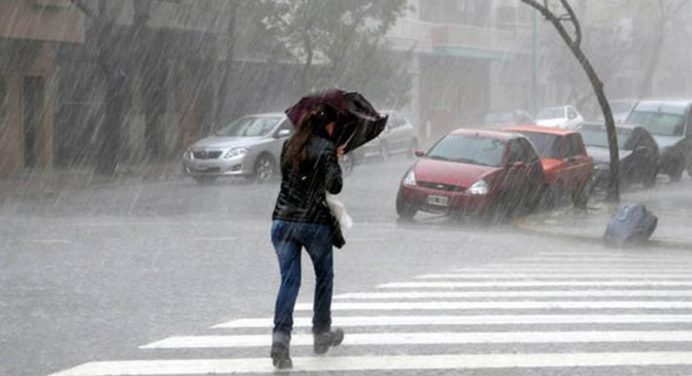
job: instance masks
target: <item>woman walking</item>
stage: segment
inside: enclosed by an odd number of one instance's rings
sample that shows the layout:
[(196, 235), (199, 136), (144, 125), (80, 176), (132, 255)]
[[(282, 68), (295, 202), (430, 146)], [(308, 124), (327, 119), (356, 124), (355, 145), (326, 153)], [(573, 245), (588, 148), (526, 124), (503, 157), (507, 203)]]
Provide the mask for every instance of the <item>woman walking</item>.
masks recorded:
[(278, 258), (281, 276), (281, 283), (276, 301), (271, 356), (274, 366), (278, 368), (292, 368), (289, 349), (293, 320), (293, 312), (301, 281), (301, 249), (305, 248), (313, 264), (316, 281), (314, 300), (312, 326), (315, 354), (325, 354), (330, 347), (339, 345), (345, 336), (342, 329), (331, 329), (331, 305), (333, 285), (333, 262), (332, 245), (334, 241), (334, 219), (326, 202), (326, 193), (337, 194), (342, 190), (342, 177), (338, 159), (343, 153), (343, 147), (337, 148), (334, 141), (334, 130), (337, 113), (330, 106), (319, 106), (302, 118), (296, 127), (296, 133), (284, 143), (281, 158), (281, 186), (272, 218), (271, 239)]

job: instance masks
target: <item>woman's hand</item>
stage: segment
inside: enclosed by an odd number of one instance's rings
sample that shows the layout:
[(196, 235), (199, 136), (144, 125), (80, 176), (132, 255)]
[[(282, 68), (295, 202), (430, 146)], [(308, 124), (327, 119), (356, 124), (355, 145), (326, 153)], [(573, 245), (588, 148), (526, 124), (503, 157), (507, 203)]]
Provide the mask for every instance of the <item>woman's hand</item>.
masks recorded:
[(345, 145), (342, 145), (336, 148), (336, 153), (337, 159), (340, 159), (344, 154)]

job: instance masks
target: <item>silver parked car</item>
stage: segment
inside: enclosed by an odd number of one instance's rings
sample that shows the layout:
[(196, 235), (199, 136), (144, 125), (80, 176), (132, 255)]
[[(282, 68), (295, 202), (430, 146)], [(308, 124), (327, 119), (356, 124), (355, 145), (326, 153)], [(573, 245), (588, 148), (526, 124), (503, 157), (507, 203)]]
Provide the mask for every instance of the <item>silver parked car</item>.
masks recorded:
[(220, 176), (242, 176), (261, 182), (269, 181), (279, 174), (278, 164), (283, 143), (293, 133), (293, 125), (283, 113), (270, 113), (243, 117), (234, 121), (227, 126), (217, 131), (212, 135), (202, 139), (189, 146), (184, 153), (182, 161), (184, 173), (201, 183), (212, 183)]

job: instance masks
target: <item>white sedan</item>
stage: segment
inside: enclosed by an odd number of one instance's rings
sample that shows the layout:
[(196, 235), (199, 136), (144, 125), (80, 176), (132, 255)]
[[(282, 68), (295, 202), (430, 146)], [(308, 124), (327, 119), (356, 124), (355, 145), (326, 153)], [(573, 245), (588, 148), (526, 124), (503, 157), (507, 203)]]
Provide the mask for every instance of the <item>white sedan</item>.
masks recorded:
[(571, 129), (575, 129), (585, 120), (573, 106), (567, 105), (566, 106), (546, 107), (540, 110), (535, 117), (536, 123), (541, 126), (562, 128)]

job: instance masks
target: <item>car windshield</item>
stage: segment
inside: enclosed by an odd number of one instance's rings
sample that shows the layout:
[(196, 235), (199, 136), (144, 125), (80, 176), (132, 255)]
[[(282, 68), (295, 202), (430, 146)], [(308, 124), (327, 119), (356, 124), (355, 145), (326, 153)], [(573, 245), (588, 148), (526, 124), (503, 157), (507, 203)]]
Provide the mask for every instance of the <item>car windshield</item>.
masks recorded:
[(559, 148), (560, 136), (552, 134), (535, 132), (519, 132), (521, 133), (529, 138), (533, 144), (538, 154), (542, 158), (561, 158), (560, 150)]
[[(586, 146), (592, 146), (596, 147), (609, 148), (606, 129), (602, 127), (600, 128), (583, 128), (579, 131), (581, 134)], [(624, 150), (629, 150), (627, 143), (632, 133), (632, 130), (619, 128), (617, 131), (618, 148)]]
[(268, 117), (264, 116), (260, 117), (254, 117), (246, 117), (236, 120), (227, 126), (215, 132), (215, 135), (221, 137), (258, 137), (265, 136), (270, 133), (281, 119), (280, 117)]
[(464, 163), (487, 166), (499, 167), (501, 165), (505, 143), (500, 140), (485, 137), (468, 135), (448, 135), (441, 140), (428, 152), (427, 157), (433, 159)]
[(539, 111), (536, 117), (538, 119), (545, 119), (564, 118), (565, 116), (564, 109), (561, 107), (554, 107), (550, 108), (545, 108)]
[(652, 135), (667, 136), (682, 136), (684, 129), (684, 115), (680, 114), (654, 111), (642, 111), (638, 110), (632, 112), (625, 122), (628, 124), (641, 126), (648, 130)]

